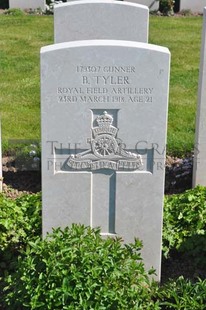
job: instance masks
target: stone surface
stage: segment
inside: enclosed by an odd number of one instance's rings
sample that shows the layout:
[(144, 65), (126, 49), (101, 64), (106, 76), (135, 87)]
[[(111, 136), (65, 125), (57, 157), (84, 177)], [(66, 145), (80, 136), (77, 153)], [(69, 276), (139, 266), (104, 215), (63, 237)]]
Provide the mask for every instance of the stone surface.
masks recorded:
[(164, 184), (164, 168), (167, 118), (169, 64), (170, 55), (168, 49), (147, 44), (123, 41), (100, 40), (69, 42), (41, 48), (41, 104), (42, 126), (42, 181), (43, 203), (43, 235), (51, 231), (53, 227), (63, 227), (76, 223), (80, 223), (94, 227), (100, 226), (103, 235), (120, 236), (128, 243), (133, 241), (135, 236), (143, 240), (144, 246), (142, 254), (147, 268), (153, 266), (157, 272), (157, 279), (160, 280), (162, 219)]
[(33, 9), (42, 8), (40, 9), (44, 10), (46, 5), (45, 0), (9, 0), (9, 7), (12, 8), (29, 9)]
[(159, 9), (159, 1), (157, 0), (128, 0), (128, 2), (130, 2), (138, 4), (144, 5), (148, 7), (150, 11), (155, 11)]
[(183, 10), (191, 10), (193, 12), (203, 13), (203, 10), (206, 5), (206, 0), (180, 0), (180, 11)]
[(199, 76), (198, 100), (196, 123), (195, 148), (194, 160), (193, 169), (193, 187), (199, 184), (205, 186), (206, 186), (206, 8), (204, 8), (204, 15), (202, 35), (202, 41), (201, 56)]
[(133, 3), (109, 0), (96, 0), (90, 1), (87, 0), (83, 1), (75, 1), (57, 5), (54, 9), (54, 37), (55, 43), (59, 43), (69, 41), (83, 40), (104, 39), (127, 40), (143, 42), (148, 42), (148, 29), (149, 11), (147, 7)]

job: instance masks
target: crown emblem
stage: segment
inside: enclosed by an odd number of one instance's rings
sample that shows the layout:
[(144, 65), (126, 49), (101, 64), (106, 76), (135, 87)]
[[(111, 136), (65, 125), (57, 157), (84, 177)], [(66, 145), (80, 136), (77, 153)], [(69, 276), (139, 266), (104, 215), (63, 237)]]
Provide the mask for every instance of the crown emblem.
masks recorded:
[(104, 111), (103, 114), (104, 115), (99, 115), (96, 120), (97, 123), (99, 127), (105, 126), (109, 126), (112, 125), (113, 121), (113, 117), (106, 112), (108, 111)]
[(97, 124), (98, 126), (93, 128), (92, 130), (94, 137), (101, 134), (108, 134), (115, 137), (117, 134), (118, 129), (116, 127), (112, 126), (113, 121), (113, 117), (106, 112), (108, 111), (104, 111), (102, 115), (99, 115), (96, 119)]

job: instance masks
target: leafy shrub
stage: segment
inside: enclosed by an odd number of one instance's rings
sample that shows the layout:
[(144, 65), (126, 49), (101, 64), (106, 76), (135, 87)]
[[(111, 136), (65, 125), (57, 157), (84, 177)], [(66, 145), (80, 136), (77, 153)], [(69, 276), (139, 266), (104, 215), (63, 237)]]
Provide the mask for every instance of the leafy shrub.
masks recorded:
[[(6, 309), (13, 310), (37, 309), (42, 310), (65, 310), (85, 310), (90, 309), (103, 310), (146, 309), (150, 310), (187, 309), (201, 310), (205, 309), (206, 299), (206, 280), (198, 280), (195, 284), (181, 277), (175, 281), (171, 281), (159, 288), (156, 284), (150, 281), (142, 263), (140, 254), (141, 244), (137, 239), (134, 244), (122, 245), (121, 239), (102, 239), (99, 230), (76, 225), (64, 230), (58, 229), (42, 241), (40, 237), (41, 233), (41, 194), (22, 196), (15, 201), (0, 195), (0, 308), (3, 299)], [(184, 252), (191, 256), (199, 263), (205, 264), (206, 244), (205, 232), (206, 228), (206, 188), (199, 186), (182, 194), (165, 197), (165, 205), (163, 235), (163, 251), (166, 257), (174, 250)]]
[(90, 309), (103, 310), (114, 309), (118, 310), (139, 309), (159, 309), (158, 304), (152, 301), (152, 296), (156, 287), (154, 283), (150, 283), (148, 276), (144, 269), (140, 254), (141, 244), (137, 239), (133, 244), (123, 246), (121, 240), (109, 238), (105, 239), (101, 237), (99, 229), (93, 229), (78, 225), (73, 225), (71, 229), (67, 228), (65, 230), (57, 229), (43, 241), (38, 237), (35, 242), (30, 242), (27, 248), (24, 256), (20, 257), (16, 273), (7, 277), (6, 298), (6, 302), (10, 310), (38, 309), (41, 310), (52, 309), (85, 310)]
[(15, 8), (11, 8), (11, 9), (6, 10), (4, 14), (8, 15), (17, 16), (21, 16), (25, 15), (24, 11), (20, 10), (22, 9)]
[(15, 200), (13, 200), (2, 195), (0, 197), (0, 250), (2, 251), (9, 247), (13, 247), (15, 248), (20, 247), (27, 242), (26, 241), (35, 236), (39, 236), (41, 233), (41, 220), (40, 216), (41, 206), (41, 196), (38, 192), (38, 194), (28, 195), (24, 195), (20, 197)]
[(41, 201), (41, 197), (39, 193), (35, 195), (25, 195), (21, 197), (14, 200), (7, 198), (2, 195), (0, 197), (0, 268), (0, 279), (5, 269), (8, 270), (12, 269), (13, 264), (20, 251), (26, 246), (28, 240), (32, 240), (32, 238), (41, 234), (41, 221), (40, 217)]
[(189, 190), (182, 194), (167, 196), (165, 199), (164, 215), (163, 232), (163, 252), (166, 257), (168, 256), (171, 250), (178, 250), (186, 253), (189, 255), (193, 256), (197, 263), (205, 264), (206, 246), (206, 187), (197, 186), (195, 189)]
[(54, 13), (54, 5), (60, 4), (64, 2), (67, 2), (67, 0), (46, 0), (46, 10), (45, 14), (48, 14), (49, 15)]
[(170, 16), (168, 15), (173, 15), (174, 13), (174, 8), (175, 0), (160, 0), (160, 11), (164, 14)]
[(206, 280), (199, 280), (195, 283), (185, 279), (183, 277), (179, 277), (176, 282), (172, 280), (165, 285), (159, 289), (158, 294), (157, 294), (159, 298), (161, 307), (159, 308), (166, 310), (173, 309), (184, 310), (188, 309), (197, 310), (205, 310), (206, 300)]

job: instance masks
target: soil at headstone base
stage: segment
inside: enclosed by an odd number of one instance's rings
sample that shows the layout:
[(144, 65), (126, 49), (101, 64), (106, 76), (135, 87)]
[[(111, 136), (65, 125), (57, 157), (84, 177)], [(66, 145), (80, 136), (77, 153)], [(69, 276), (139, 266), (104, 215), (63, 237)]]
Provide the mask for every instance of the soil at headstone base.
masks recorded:
[(40, 191), (41, 191), (41, 173), (39, 169), (37, 170), (23, 170), (16, 168), (16, 166), (15, 159), (11, 157), (3, 157), (2, 163), (3, 165), (3, 191), (8, 197), (15, 198), (25, 193), (36, 193)]
[[(15, 198), (25, 193), (35, 193), (41, 191), (41, 174), (40, 170), (36, 171), (21, 171), (15, 168), (15, 159), (8, 157), (3, 157), (3, 190), (8, 197)], [(181, 159), (179, 158), (167, 157), (166, 165), (165, 188), (165, 193), (168, 194), (180, 193), (185, 191), (187, 189), (191, 188), (192, 184), (192, 157)], [(162, 282), (166, 281), (170, 278), (176, 278), (181, 275), (184, 275), (185, 277), (193, 280), (197, 277), (206, 278), (206, 270), (203, 268), (198, 269), (193, 265), (193, 261), (182, 255), (173, 254), (170, 259), (166, 260), (163, 259), (162, 268)]]

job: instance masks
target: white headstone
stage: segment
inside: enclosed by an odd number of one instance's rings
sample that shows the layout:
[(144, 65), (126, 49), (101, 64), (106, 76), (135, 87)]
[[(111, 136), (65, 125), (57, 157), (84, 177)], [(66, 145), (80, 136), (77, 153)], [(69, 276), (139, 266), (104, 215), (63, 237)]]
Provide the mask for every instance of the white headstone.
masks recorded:
[(77, 222), (94, 227), (101, 226), (102, 235), (121, 236), (126, 243), (134, 241), (134, 237), (140, 238), (144, 243), (143, 255), (147, 268), (153, 266), (157, 272), (157, 279), (160, 279), (162, 222), (163, 199), (164, 189), (164, 164), (166, 136), (168, 98), (169, 62), (170, 56), (168, 49), (148, 44), (124, 41), (106, 40), (94, 40), (63, 43), (41, 48), (41, 104), (42, 126), (42, 181), (43, 203), (43, 235), (51, 231), (53, 227), (65, 227)]
[(202, 13), (204, 8), (206, 5), (206, 0), (180, 0), (180, 11), (183, 10), (191, 10), (193, 12), (197, 12)]
[(195, 146), (195, 150), (193, 168), (193, 187), (199, 184), (205, 186), (206, 186), (206, 8), (204, 8), (204, 16), (202, 36), (201, 60), (200, 64), (199, 79), (198, 99), (198, 103), (196, 121), (196, 129)]
[(155, 11), (159, 9), (159, 0), (126, 0), (129, 2), (135, 3), (147, 6), (148, 7), (150, 11)]
[(9, 8), (19, 8), (23, 10), (26, 9), (33, 9), (42, 8), (40, 9), (45, 10), (46, 5), (46, 1), (44, 0), (9, 0)]
[(2, 173), (2, 148), (1, 133), (1, 117), (0, 119), (0, 192), (2, 192), (3, 179), (2, 176), (3, 178)]
[(75, 1), (56, 5), (54, 8), (54, 37), (55, 43), (59, 43), (69, 41), (83, 40), (104, 39), (129, 40), (143, 42), (148, 42), (148, 30), (149, 12), (148, 7), (127, 2), (108, 0), (86, 0), (84, 1)]

